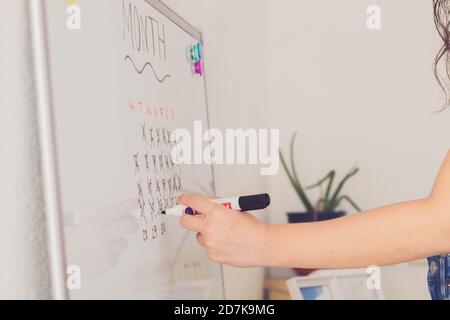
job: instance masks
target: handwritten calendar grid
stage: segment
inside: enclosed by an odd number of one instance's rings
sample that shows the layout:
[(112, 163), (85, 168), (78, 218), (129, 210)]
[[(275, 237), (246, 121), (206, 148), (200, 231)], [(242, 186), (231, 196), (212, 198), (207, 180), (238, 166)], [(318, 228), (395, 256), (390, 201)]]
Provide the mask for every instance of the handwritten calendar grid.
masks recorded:
[(175, 143), (172, 139), (172, 132), (166, 125), (158, 124), (152, 124), (151, 119), (159, 119), (170, 121), (174, 120), (174, 114), (173, 109), (158, 107), (155, 108), (145, 107), (142, 101), (130, 99), (129, 108), (132, 113), (141, 113), (146, 116), (144, 120), (141, 120), (136, 131), (136, 137), (139, 141), (140, 148), (132, 154), (132, 164), (133, 172), (136, 178), (136, 188), (140, 217), (143, 221), (142, 238), (144, 242), (157, 239), (164, 236), (167, 231), (166, 225), (162, 217), (161, 212), (176, 205), (176, 199), (182, 189), (182, 182), (179, 165), (174, 164), (171, 154), (171, 150)]

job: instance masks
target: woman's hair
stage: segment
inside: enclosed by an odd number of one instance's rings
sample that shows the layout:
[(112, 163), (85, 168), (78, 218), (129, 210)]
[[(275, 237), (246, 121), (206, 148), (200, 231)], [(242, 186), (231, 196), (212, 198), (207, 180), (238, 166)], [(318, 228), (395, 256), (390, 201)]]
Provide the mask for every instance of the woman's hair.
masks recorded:
[[(449, 94), (450, 95), (449, 89), (450, 71), (450, 0), (433, 0), (434, 17), (434, 21), (439, 35), (443, 41), (443, 44), (436, 56), (434, 63), (434, 70), (435, 76), (440, 86), (444, 92), (445, 96), (445, 102), (441, 110), (447, 109), (450, 104)], [(439, 65), (445, 58), (445, 69), (446, 79), (444, 79), (440, 76), (439, 69)]]

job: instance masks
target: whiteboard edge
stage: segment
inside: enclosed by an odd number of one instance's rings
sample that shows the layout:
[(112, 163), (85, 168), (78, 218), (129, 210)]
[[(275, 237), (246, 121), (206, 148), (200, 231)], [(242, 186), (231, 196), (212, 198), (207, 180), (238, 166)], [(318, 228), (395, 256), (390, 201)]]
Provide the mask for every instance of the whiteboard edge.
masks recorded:
[[(206, 79), (207, 69), (205, 66), (205, 59), (203, 59), (204, 72), (203, 77), (205, 91), (206, 107), (207, 119), (208, 125), (208, 129), (212, 128), (211, 127), (211, 123), (209, 105), (209, 99)], [(224, 266), (220, 265), (220, 273), (222, 288), (222, 295), (223, 299), (226, 299), (226, 294), (224, 276), (224, 272), (223, 267)], [(211, 165), (212, 185), (213, 196), (217, 196), (216, 190), (216, 186), (215, 173), (214, 165)], [(201, 33), (200, 36), (200, 41), (203, 46), (203, 37)], [(204, 54), (203, 52), (203, 56), (205, 56)]]
[(59, 189), (59, 181), (57, 167), (54, 127), (52, 108), (51, 88), (46, 24), (44, 0), (30, 0), (31, 31), (33, 50), (33, 59), (37, 110), (39, 126), (39, 134), (42, 174), (46, 215), (47, 235), (52, 293), (52, 298), (58, 300), (63, 300), (68, 298), (65, 282), (65, 271), (66, 263), (65, 259), (63, 231), (61, 212), (61, 205)]
[(173, 10), (165, 4), (159, 0), (144, 0), (152, 6), (162, 14), (189, 34), (197, 40), (202, 43), (202, 37), (201, 32), (194, 27), (183, 18), (179, 15)]
[[(165, 4), (158, 0), (144, 0), (149, 4), (174, 23), (201, 43), (204, 44), (203, 34)], [(209, 101), (206, 78), (206, 66), (205, 69), (205, 73), (203, 76), (204, 86), (205, 90), (206, 108), (208, 126), (208, 130), (210, 128), (211, 124), (209, 108)], [(223, 266), (220, 264), (220, 273), (222, 293), (222, 297), (226, 300), (226, 294), (224, 278)], [(216, 191), (215, 172), (214, 167), (215, 166), (211, 165), (212, 182), (213, 194), (216, 195)]]

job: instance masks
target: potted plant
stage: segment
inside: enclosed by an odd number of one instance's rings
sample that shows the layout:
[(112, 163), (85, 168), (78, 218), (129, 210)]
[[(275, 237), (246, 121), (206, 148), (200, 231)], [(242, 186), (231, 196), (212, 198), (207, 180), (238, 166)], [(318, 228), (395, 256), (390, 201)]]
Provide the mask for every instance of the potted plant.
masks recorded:
[[(358, 212), (362, 211), (349, 195), (343, 194), (343, 189), (346, 183), (359, 172), (359, 168), (352, 168), (339, 183), (338, 182), (335, 188), (336, 170), (330, 171), (325, 177), (314, 184), (305, 188), (304, 189), (297, 173), (295, 164), (294, 147), (297, 134), (294, 133), (291, 140), (290, 147), (290, 167), (283, 154), (280, 150), (280, 158), (284, 169), (293, 187), (305, 209), (305, 212), (295, 212), (287, 214), (289, 223), (300, 223), (324, 221), (339, 218), (345, 216), (346, 212), (339, 209), (344, 202), (348, 203)], [(314, 204), (308, 196), (305, 190), (315, 189), (319, 187), (320, 193), (318, 201)], [(303, 269), (295, 269), (299, 275), (307, 275), (315, 270)]]

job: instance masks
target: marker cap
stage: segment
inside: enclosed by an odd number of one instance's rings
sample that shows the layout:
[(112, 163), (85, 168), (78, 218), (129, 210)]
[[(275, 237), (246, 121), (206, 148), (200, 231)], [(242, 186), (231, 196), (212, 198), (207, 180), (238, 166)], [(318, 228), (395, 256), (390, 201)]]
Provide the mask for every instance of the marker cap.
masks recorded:
[(269, 194), (258, 194), (260, 195), (245, 196), (241, 196), (239, 199), (239, 205), (242, 210), (245, 211), (261, 210), (267, 208), (270, 204), (270, 198)]

